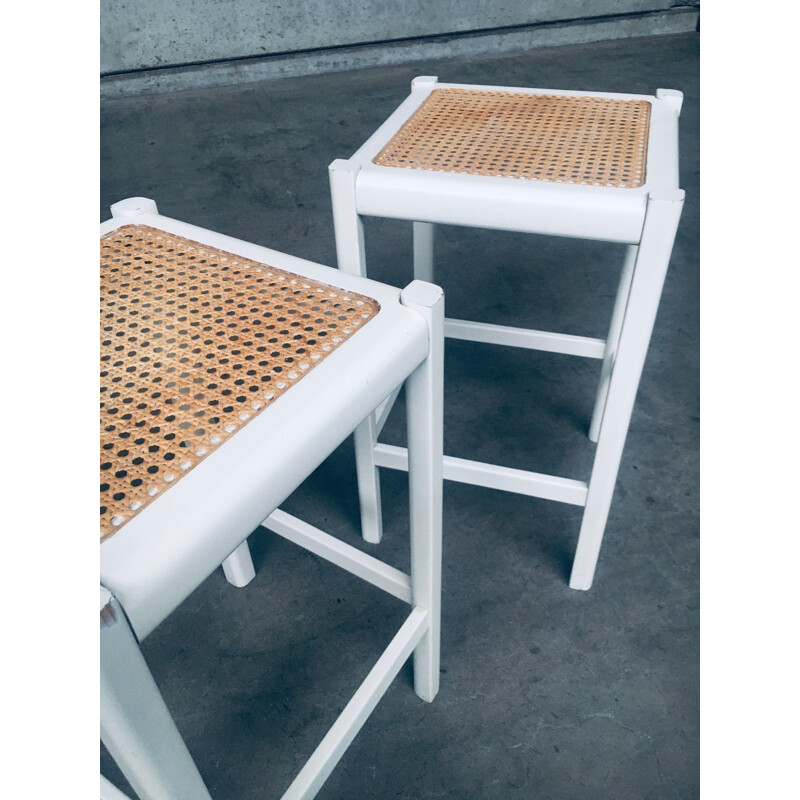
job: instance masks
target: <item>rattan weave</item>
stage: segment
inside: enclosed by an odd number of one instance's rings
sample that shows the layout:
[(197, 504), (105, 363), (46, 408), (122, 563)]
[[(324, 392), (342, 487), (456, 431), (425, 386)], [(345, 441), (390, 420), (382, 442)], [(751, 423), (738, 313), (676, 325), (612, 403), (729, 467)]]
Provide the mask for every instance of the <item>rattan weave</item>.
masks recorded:
[(647, 148), (651, 104), (647, 101), (459, 89), (438, 89), (433, 91), (372, 162), (376, 165), (487, 176), (520, 178), (551, 182), (631, 188), (640, 186), (645, 182)]
[(126, 225), (101, 238), (101, 540), (112, 534), (273, 402), (378, 313), (379, 305), (374, 299), (350, 293), (143, 225)]

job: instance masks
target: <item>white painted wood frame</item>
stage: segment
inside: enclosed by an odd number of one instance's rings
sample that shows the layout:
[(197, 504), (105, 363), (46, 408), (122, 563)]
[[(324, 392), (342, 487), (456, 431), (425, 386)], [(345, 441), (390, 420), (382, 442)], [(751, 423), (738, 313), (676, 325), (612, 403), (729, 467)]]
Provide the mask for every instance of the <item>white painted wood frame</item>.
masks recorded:
[[(588, 437), (598, 444), (589, 483), (444, 456), (443, 475), (447, 479), (585, 506), (570, 582), (571, 588), (587, 590), (592, 584), (625, 439), (683, 203), (678, 176), (678, 121), (683, 95), (677, 90), (659, 89), (655, 96), (445, 83), (430, 75), (413, 80), (411, 93), (350, 159), (336, 159), (329, 168), (338, 264), (340, 270), (365, 277), (366, 265), (362, 217), (371, 216), (412, 221), (414, 277), (431, 281), (435, 273), (434, 243), (436, 223), (617, 242), (628, 245), (607, 339), (600, 339), (465, 320), (445, 319), (445, 335), (451, 338), (565, 354), (602, 360), (600, 375)], [(637, 188), (579, 185), (518, 178), (492, 177), (375, 165), (373, 160), (427, 98), (437, 88), (647, 101), (651, 105), (645, 183)], [(377, 413), (363, 423), (356, 449), (362, 496), (362, 534), (367, 541), (378, 542), (381, 536), (379, 467), (406, 469), (404, 449), (378, 443)], [(384, 420), (388, 411), (384, 403), (379, 417)]]
[[(410, 604), (409, 616), (283, 797), (313, 798), (409, 656), (414, 656), (414, 691), (430, 703), (438, 692), (441, 576), (443, 335), (444, 305), (440, 288), (415, 280), (402, 291), (163, 217), (150, 199), (132, 198), (112, 207), (113, 218), (100, 226), (102, 235), (126, 223), (139, 223), (378, 300), (380, 309), (370, 322), (233, 437), (101, 545), (101, 737), (141, 800), (210, 800), (207, 789), (173, 721), (139, 649), (139, 643), (221, 563), (230, 582), (242, 586), (254, 578), (246, 537), (260, 524)], [(382, 401), (387, 407), (404, 381), (408, 400), (409, 484), (411, 569), (408, 575), (277, 509), (280, 504)], [(125, 796), (102, 778), (101, 796), (114, 800)]]

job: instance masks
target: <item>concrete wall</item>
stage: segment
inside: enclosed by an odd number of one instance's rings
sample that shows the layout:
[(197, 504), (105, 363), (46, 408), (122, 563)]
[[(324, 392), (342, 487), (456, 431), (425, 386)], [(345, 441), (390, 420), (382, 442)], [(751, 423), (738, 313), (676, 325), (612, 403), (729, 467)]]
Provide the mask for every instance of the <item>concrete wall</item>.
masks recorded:
[(205, 63), (326, 48), (561, 21), (567, 21), (657, 11), (695, 3), (676, 0), (394, 0), (218, 0), (101, 0), (101, 75), (147, 69)]

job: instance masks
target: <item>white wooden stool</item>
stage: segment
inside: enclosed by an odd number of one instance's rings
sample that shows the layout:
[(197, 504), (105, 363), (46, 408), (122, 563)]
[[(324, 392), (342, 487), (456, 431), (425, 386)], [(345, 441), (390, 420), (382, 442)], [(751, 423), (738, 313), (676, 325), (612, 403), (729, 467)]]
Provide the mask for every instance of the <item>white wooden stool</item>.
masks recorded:
[[(417, 279), (432, 280), (434, 223), (438, 223), (627, 243), (628, 248), (607, 340), (453, 319), (445, 320), (445, 335), (456, 338), (602, 359), (602, 369), (589, 436), (597, 445), (590, 481), (585, 482), (445, 456), (444, 478), (584, 506), (584, 514), (569, 585), (576, 589), (588, 589), (592, 583), (626, 435), (685, 195), (678, 187), (678, 120), (683, 94), (673, 90), (658, 90), (655, 96), (593, 93), (439, 83), (435, 77), (419, 77), (412, 82), (412, 93), (352, 157), (329, 165), (339, 269), (352, 274), (366, 275), (362, 215), (414, 221), (414, 274)], [(378, 542), (381, 536), (378, 467), (407, 468), (405, 449), (377, 443), (377, 435), (393, 398), (388, 399), (355, 433), (362, 502), (362, 525), (365, 539)]]
[[(243, 586), (254, 575), (245, 539), (260, 524), (411, 604), (411, 613), (283, 797), (313, 798), (410, 654), (414, 656), (414, 690), (424, 701), (433, 701), (439, 685), (441, 538), (443, 298), (440, 289), (418, 280), (399, 290), (160, 216), (153, 201), (135, 197), (112, 206), (113, 219), (101, 225), (102, 344), (101, 353), (101, 738), (141, 800), (201, 800), (210, 796), (149, 672), (137, 644), (162, 621), (224, 560), (229, 580)], [(397, 385), (405, 381), (408, 403), (411, 570), (406, 574), (277, 509), (279, 505)], [(121, 796), (104, 778), (101, 796)]]

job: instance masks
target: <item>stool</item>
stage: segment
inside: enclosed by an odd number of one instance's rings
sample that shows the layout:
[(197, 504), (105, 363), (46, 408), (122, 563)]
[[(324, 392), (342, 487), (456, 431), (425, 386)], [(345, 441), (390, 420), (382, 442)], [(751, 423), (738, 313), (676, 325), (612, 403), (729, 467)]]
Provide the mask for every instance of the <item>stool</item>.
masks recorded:
[[(588, 437), (597, 444), (590, 481), (585, 482), (445, 456), (444, 478), (582, 506), (584, 513), (569, 585), (584, 590), (591, 586), (637, 389), (685, 196), (678, 186), (678, 120), (683, 94), (673, 90), (658, 90), (655, 96), (594, 93), (438, 83), (435, 77), (415, 78), (411, 94), (350, 159), (334, 161), (329, 168), (339, 269), (352, 274), (366, 275), (362, 215), (413, 221), (415, 278), (432, 280), (434, 224), (438, 223), (619, 242), (628, 246), (607, 340), (453, 319), (445, 320), (446, 337), (602, 359), (601, 377)], [(405, 450), (377, 442), (381, 422), (392, 402), (391, 397), (356, 431), (356, 449), (362, 498), (362, 530), (367, 541), (381, 540), (378, 467), (407, 468)]]
[[(141, 800), (201, 800), (210, 796), (142, 657), (138, 644), (225, 560), (228, 579), (242, 586), (254, 576), (246, 538), (260, 524), (410, 604), (411, 613), (283, 797), (308, 799), (315, 795), (408, 657), (414, 653), (414, 690), (424, 701), (433, 701), (439, 686), (441, 543), (443, 296), (438, 288), (416, 280), (402, 291), (161, 216), (150, 199), (132, 198), (112, 206), (112, 219), (101, 225), (102, 344), (101, 353), (101, 737)], [(411, 569), (408, 575), (281, 511), (278, 506), (396, 386), (405, 382), (408, 410)], [(103, 797), (118, 798), (121, 792), (103, 779)]]

